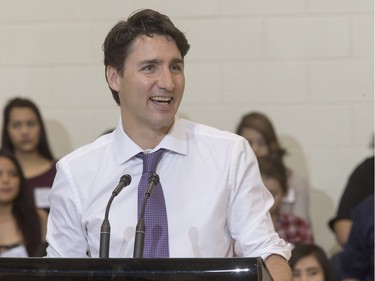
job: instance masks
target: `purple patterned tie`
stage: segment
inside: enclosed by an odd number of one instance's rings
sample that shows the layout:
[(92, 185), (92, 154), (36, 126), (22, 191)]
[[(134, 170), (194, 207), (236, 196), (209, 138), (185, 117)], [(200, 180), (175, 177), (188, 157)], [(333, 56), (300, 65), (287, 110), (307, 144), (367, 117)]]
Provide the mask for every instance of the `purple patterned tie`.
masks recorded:
[[(160, 182), (159, 182), (153, 190), (151, 195), (148, 200), (145, 211), (145, 218), (144, 218), (146, 230), (145, 232), (144, 253), (144, 258), (164, 258), (169, 257), (168, 236), (168, 226), (165, 202), (162, 188)], [(143, 170), (138, 189), (138, 221), (140, 216), (143, 201), (147, 187), (150, 174), (156, 172), (156, 168), (161, 159), (165, 149), (161, 149), (153, 153), (148, 154), (140, 153), (137, 156), (143, 159)]]

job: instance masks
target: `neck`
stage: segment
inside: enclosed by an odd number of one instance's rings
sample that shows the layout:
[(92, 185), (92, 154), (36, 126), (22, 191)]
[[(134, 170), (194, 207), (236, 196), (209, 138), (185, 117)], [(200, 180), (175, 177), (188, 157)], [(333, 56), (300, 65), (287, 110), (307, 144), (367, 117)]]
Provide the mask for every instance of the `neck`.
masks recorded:
[(43, 158), (35, 149), (35, 151), (25, 152), (17, 150), (14, 153), (17, 159), (20, 163), (32, 163)]
[(123, 122), (123, 129), (130, 139), (143, 149), (145, 150), (148, 149), (154, 149), (162, 140), (167, 134), (171, 128), (173, 124), (167, 127), (155, 129), (135, 127), (129, 126)]
[(20, 152), (16, 152), (15, 155), (20, 164), (23, 171), (24, 175), (26, 178), (30, 178), (40, 174), (45, 171), (46, 171), (50, 168), (52, 161), (48, 159), (45, 158), (37, 152), (33, 152), (28, 153)]
[(0, 205), (0, 221), (4, 221), (10, 218), (14, 218), (13, 217), (12, 211), (13, 205), (12, 203), (3, 204), (2, 202)]

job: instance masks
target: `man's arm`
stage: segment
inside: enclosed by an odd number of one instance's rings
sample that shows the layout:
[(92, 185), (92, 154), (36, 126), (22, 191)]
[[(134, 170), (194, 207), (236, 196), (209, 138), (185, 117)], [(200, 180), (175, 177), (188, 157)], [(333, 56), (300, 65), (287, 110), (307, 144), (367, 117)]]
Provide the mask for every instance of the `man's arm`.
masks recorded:
[(51, 209), (48, 217), (47, 232), (46, 239), (48, 243), (47, 256), (52, 258), (63, 257), (87, 258), (88, 247), (85, 229), (81, 224), (79, 205), (77, 202), (80, 202), (77, 191), (73, 188), (72, 177), (71, 175), (67, 173), (66, 162), (62, 159), (58, 164), (55, 179), (49, 197)]
[(278, 255), (273, 254), (268, 257), (265, 261), (265, 263), (267, 267), (271, 274), (272, 278), (276, 281), (292, 281), (292, 276), (289, 264), (288, 264), (287, 260), (282, 257)]

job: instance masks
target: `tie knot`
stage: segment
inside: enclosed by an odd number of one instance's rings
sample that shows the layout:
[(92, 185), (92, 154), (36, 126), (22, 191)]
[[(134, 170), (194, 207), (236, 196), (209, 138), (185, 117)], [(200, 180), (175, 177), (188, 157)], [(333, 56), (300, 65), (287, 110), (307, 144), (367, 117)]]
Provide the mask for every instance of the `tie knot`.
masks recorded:
[(143, 173), (152, 172), (156, 172), (156, 168), (161, 159), (163, 154), (165, 150), (163, 149), (159, 149), (159, 150), (152, 153), (147, 154), (143, 153), (139, 153), (138, 156), (139, 157), (143, 159)]

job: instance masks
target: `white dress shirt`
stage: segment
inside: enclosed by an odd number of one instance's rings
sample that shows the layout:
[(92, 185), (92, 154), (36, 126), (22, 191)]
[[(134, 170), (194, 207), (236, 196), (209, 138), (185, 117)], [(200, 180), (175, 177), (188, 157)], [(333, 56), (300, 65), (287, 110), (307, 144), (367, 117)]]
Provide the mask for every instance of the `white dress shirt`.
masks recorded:
[[(156, 171), (160, 178), (165, 198), (168, 217), (169, 245), (170, 257), (230, 257), (235, 256), (260, 257), (264, 259), (271, 254), (278, 254), (288, 259), (290, 255), (290, 248), (275, 232), (268, 210), (273, 204), (273, 197), (263, 185), (254, 153), (245, 139), (237, 135), (176, 117), (173, 128), (153, 151), (163, 148), (168, 150), (163, 156)], [(135, 229), (137, 222), (137, 189), (141, 176), (143, 164), (140, 158), (134, 156), (143, 150), (125, 134), (120, 121), (114, 132), (100, 137), (92, 143), (82, 147), (61, 159), (57, 165), (57, 173), (50, 196), (51, 207), (48, 221), (47, 240), (49, 244), (47, 251), (48, 257), (99, 257), (100, 231), (108, 201), (121, 176), (128, 173), (132, 178), (132, 182), (113, 200), (109, 213), (111, 229), (109, 257), (118, 258), (133, 257)]]

